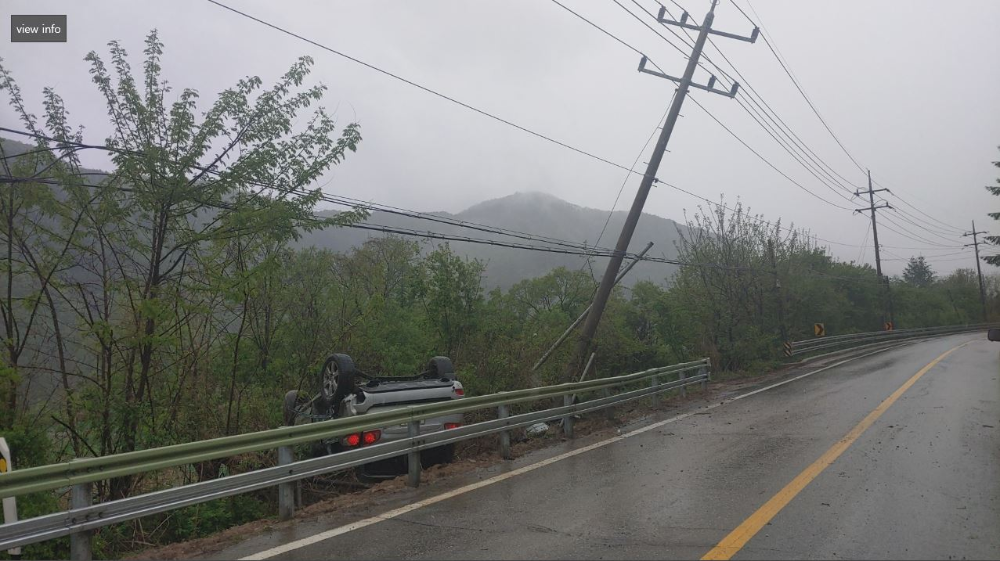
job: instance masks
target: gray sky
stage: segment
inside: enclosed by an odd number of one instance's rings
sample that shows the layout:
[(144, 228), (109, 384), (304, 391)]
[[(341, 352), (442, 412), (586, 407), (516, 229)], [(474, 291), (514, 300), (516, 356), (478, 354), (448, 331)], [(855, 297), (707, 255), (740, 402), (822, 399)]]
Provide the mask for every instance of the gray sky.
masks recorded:
[[(4, 43), (2, 54), (36, 115), (42, 113), (40, 89), (51, 84), (67, 101), (73, 122), (85, 124), (87, 141), (99, 143), (110, 133), (102, 102), (91, 81), (84, 55), (117, 37), (133, 55), (139, 70), (143, 36), (155, 26), (166, 46), (164, 73), (176, 90), (191, 86), (201, 93), (205, 110), (216, 94), (246, 75), (260, 75), (266, 84), (279, 77), (298, 56), (315, 57), (314, 79), (330, 87), (325, 103), (345, 123), (358, 119), (364, 139), (358, 152), (331, 173), (325, 191), (418, 210), (459, 211), (477, 202), (521, 191), (542, 191), (590, 208), (610, 209), (625, 172), (530, 136), (200, 0), (152, 1), (5, 0), (0, 7), (6, 21), (10, 14), (68, 14), (68, 42), (63, 44)], [(1000, 159), (1000, 65), (1000, 1), (793, 2), (751, 0), (769, 35), (826, 121), (861, 165), (871, 167), (874, 179), (922, 211), (956, 228), (1000, 229), (985, 213), (1000, 209), (1000, 201), (982, 189), (1000, 173), (990, 162)], [(547, 0), (384, 2), (228, 0), (230, 5), (524, 126), (630, 167), (669, 103), (673, 84), (636, 71), (639, 56)], [(740, 200), (767, 218), (810, 228), (816, 236), (848, 245), (830, 245), (837, 258), (856, 261), (867, 234), (866, 262), (874, 260), (867, 220), (814, 199), (771, 169), (691, 102), (687, 102), (657, 177), (710, 199)], [(751, 44), (718, 38), (714, 40), (749, 82), (810, 149), (854, 185), (867, 181), (824, 129), (763, 42)], [(851, 208), (817, 180), (770, 138), (734, 100), (695, 90), (696, 99), (775, 166), (813, 192)], [(563, 0), (569, 6), (649, 55), (668, 73), (681, 75), (685, 59), (611, 0)], [(928, 241), (890, 232), (891, 222), (879, 229), (885, 260), (923, 253), (939, 272), (975, 265), (970, 252), (931, 245), (959, 246), (968, 239), (925, 232), (888, 210), (887, 217)], [(680, 221), (701, 202), (675, 190), (659, 186), (649, 197), (645, 211)], [(747, 35), (753, 26), (726, 0), (718, 8), (714, 28)], [(701, 22), (709, 0), (678, 0)], [(627, 181), (618, 209), (627, 209), (638, 185), (638, 175)], [(904, 262), (886, 260), (887, 273), (900, 273)], [(4, 105), (0, 121), (14, 126), (14, 113)], [(99, 155), (87, 154), (85, 164), (107, 167)], [(887, 194), (889, 201), (921, 219), (920, 214)], [(630, 0), (621, 3), (656, 27)], [(728, 70), (715, 48), (708, 48), (707, 55)], [(655, 14), (655, 0), (637, 0)], [(938, 233), (953, 231), (931, 222)]]

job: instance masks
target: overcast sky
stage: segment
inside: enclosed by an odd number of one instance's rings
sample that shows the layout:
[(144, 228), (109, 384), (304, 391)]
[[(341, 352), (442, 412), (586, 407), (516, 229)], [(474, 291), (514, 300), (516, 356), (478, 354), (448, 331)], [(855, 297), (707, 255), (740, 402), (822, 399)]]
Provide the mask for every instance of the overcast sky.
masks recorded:
[[(8, 43), (0, 53), (35, 113), (42, 114), (40, 90), (53, 85), (66, 100), (74, 123), (86, 125), (86, 140), (98, 144), (110, 133), (102, 104), (82, 59), (90, 49), (106, 54), (105, 42), (118, 38), (135, 57), (133, 68), (141, 68), (142, 39), (154, 27), (166, 45), (164, 73), (178, 93), (185, 86), (200, 91), (205, 109), (215, 94), (251, 74), (273, 83), (301, 54), (316, 58), (313, 78), (330, 87), (324, 103), (343, 122), (360, 121), (364, 139), (359, 150), (331, 173), (325, 191), (423, 211), (459, 211), (475, 203), (521, 191), (541, 191), (587, 207), (610, 209), (626, 173), (489, 119), (201, 0), (149, 1), (5, 0), (0, 6), (6, 21), (10, 14), (68, 14), (67, 44)], [(1000, 201), (984, 190), (1000, 173), (990, 162), (1000, 159), (1000, 1), (789, 2), (736, 0), (746, 10), (751, 2), (770, 37), (823, 117), (857, 161), (894, 194), (885, 198), (917, 218), (925, 218), (900, 198), (953, 228), (930, 222), (933, 233), (905, 221), (915, 219), (888, 211), (879, 231), (886, 273), (900, 273), (904, 263), (895, 259), (923, 253), (939, 272), (975, 265), (971, 255), (955, 254), (964, 241), (955, 229), (1000, 229), (985, 213), (1000, 210)], [(631, 166), (669, 104), (674, 84), (636, 71), (639, 56), (548, 0), (470, 1), (223, 1), (241, 10), (509, 120), (625, 166)], [(765, 217), (809, 228), (816, 236), (846, 245), (829, 245), (839, 259), (874, 261), (867, 218), (825, 204), (801, 190), (742, 145), (688, 99), (657, 177), (711, 200), (741, 201)], [(766, 45), (715, 38), (715, 43), (762, 97), (814, 153), (855, 186), (866, 186), (866, 179), (816, 118)], [(858, 207), (841, 199), (794, 160), (732, 99), (696, 90), (692, 96), (781, 171), (814, 193), (844, 206)], [(681, 75), (685, 58), (611, 0), (563, 0), (567, 5), (650, 56), (669, 74)], [(648, 199), (645, 211), (680, 221), (703, 203), (684, 193), (658, 186)], [(746, 35), (753, 28), (729, 0), (720, 2), (714, 28)], [(635, 175), (627, 182), (618, 209), (628, 209), (640, 179)], [(709, 0), (678, 0), (701, 22)], [(629, 0), (620, 1), (654, 28), (658, 25)], [(4, 105), (0, 121), (15, 126), (14, 113)], [(87, 154), (85, 164), (108, 167), (98, 154)], [(705, 53), (731, 73), (715, 47)], [(651, 12), (658, 8), (654, 0), (637, 0)], [(925, 239), (892, 232), (903, 227)], [(695, 77), (703, 83), (709, 75), (702, 69)]]

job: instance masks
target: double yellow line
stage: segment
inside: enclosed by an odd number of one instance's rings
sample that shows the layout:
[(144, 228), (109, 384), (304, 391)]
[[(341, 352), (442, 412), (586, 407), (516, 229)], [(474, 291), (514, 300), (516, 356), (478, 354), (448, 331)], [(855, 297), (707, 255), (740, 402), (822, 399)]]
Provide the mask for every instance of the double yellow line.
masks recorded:
[(925, 374), (948, 356), (970, 342), (966, 342), (951, 349), (937, 357), (914, 375), (880, 404), (849, 432), (722, 540), (711, 550), (700, 559), (704, 560), (728, 560), (740, 550), (811, 482), (842, 454), (911, 387)]

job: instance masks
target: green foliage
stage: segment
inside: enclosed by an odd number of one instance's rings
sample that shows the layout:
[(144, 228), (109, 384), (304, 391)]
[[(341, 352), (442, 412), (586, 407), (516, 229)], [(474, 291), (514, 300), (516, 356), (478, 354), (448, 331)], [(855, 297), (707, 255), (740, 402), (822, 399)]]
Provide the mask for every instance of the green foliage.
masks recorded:
[[(1000, 177), (996, 181), (996, 185), (989, 185), (985, 187), (993, 196), (1000, 196)], [(996, 255), (992, 256), (986, 257), (983, 260), (992, 265), (1000, 266), (1000, 256)], [(1000, 236), (985, 236), (984, 240), (989, 243), (995, 245), (1000, 245)], [(1000, 220), (1000, 212), (987, 213), (989, 217), (995, 220)], [(1000, 168), (1000, 160), (992, 162), (995, 167)]]
[[(22, 469), (49, 464), (57, 459), (52, 443), (42, 424), (32, 423), (18, 425), (2, 433), (8, 444), (15, 469)], [(61, 509), (56, 497), (50, 493), (34, 493), (17, 498), (17, 508), (19, 519), (26, 519), (53, 513)], [(22, 558), (31, 559), (53, 559), (68, 558), (69, 552), (68, 537), (30, 545), (22, 547)], [(0, 559), (8, 559), (9, 555), (4, 551), (0, 551)]]
[(903, 274), (904, 281), (913, 286), (922, 288), (930, 286), (935, 281), (935, 274), (923, 256), (910, 257)]

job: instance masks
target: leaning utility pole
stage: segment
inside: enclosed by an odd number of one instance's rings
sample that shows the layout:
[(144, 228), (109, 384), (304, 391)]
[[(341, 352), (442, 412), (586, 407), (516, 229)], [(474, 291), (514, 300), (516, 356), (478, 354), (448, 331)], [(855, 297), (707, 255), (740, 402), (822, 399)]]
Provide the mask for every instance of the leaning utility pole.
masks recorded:
[(989, 232), (981, 231), (976, 231), (974, 221), (973, 219), (972, 224), (972, 231), (964, 234), (963, 237), (972, 236), (974, 241), (972, 244), (965, 244), (965, 247), (973, 246), (975, 249), (975, 254), (979, 288), (983, 319), (984, 322), (988, 321), (987, 316), (987, 310), (984, 285), (981, 269), (978, 246), (981, 242), (978, 242), (978, 234), (984, 234)]
[[(870, 170), (868, 170), (868, 188), (867, 192), (870, 204), (867, 208), (855, 209), (854, 213), (858, 213), (870, 211), (872, 224), (873, 242), (875, 253), (877, 278), (879, 286), (884, 285), (887, 293), (889, 289), (888, 278), (883, 276), (881, 266), (880, 249), (878, 241), (877, 231), (876, 210), (884, 208), (890, 209), (892, 208), (888, 203), (884, 203), (880, 206), (876, 206), (874, 200), (874, 193), (882, 191), (890, 191), (884, 188), (873, 189)], [(885, 307), (885, 302), (882, 296), (882, 290), (879, 288), (879, 298), (882, 316), (882, 323), (886, 324)], [(866, 191), (858, 191), (853, 194), (859, 197)], [(893, 322), (892, 314), (890, 311), (889, 322)], [(891, 301), (891, 294), (889, 298)]]
[(610, 259), (582, 330), (573, 356), (567, 367), (567, 379), (576, 374), (587, 354), (613, 288), (615, 279), (625, 256), (672, 132), (689, 89), (693, 87), (734, 98), (739, 86), (735, 82), (729, 92), (713, 88), (716, 80), (713, 75), (706, 86), (692, 83), (692, 77), (698, 65), (703, 48), (710, 34), (751, 42), (755, 42), (760, 30), (756, 27), (750, 37), (743, 37), (711, 29), (717, 0), (712, 0), (712, 5), (701, 26), (688, 23), (689, 14), (685, 11), (680, 21), (664, 19), (665, 8), (661, 7), (658, 17), (659, 23), (697, 31), (698, 35), (683, 76), (679, 78), (645, 69), (647, 59), (644, 55), (640, 62), (639, 71), (677, 82), (678, 86), (667, 116), (626, 220), (617, 242), (615, 250)]

